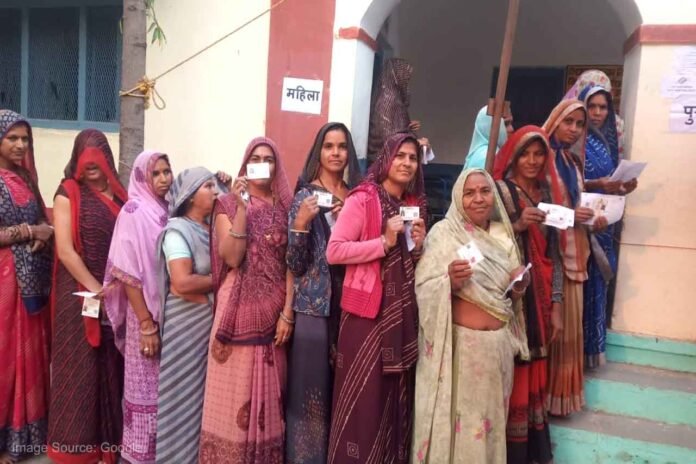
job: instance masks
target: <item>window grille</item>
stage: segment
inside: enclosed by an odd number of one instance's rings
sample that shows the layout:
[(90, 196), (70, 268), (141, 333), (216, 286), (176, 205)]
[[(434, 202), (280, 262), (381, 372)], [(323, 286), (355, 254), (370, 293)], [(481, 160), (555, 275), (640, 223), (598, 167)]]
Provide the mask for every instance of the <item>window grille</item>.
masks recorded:
[(0, 22), (3, 26), (0, 29), (0, 108), (5, 109), (10, 109), (14, 111), (20, 111), (21, 99), (21, 10), (17, 9), (0, 9)]
[(119, 101), (118, 92), (120, 87), (121, 61), (121, 33), (119, 29), (119, 21), (121, 17), (121, 7), (89, 7), (87, 11), (86, 90), (86, 110), (85, 119), (90, 121), (107, 122), (117, 122), (119, 118)]

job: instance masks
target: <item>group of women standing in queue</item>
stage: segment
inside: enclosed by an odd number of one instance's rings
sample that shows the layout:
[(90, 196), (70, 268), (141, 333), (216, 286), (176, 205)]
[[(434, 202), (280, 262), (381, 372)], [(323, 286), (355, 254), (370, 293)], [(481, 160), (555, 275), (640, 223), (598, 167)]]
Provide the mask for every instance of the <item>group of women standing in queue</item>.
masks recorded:
[[(572, 95), (556, 107), (543, 127), (527, 126), (512, 133), (497, 154), (493, 176), (478, 168), (466, 168), (455, 183), (449, 213), (425, 236), (426, 205), (419, 142), (409, 131), (390, 135), (362, 181), (350, 133), (342, 123), (327, 123), (317, 134), (293, 196), (278, 147), (267, 137), (250, 141), (236, 180), (201, 168), (186, 169), (175, 178), (167, 155), (146, 150), (135, 159), (127, 193), (116, 177), (113, 157), (104, 134), (92, 129), (80, 133), (54, 201), (55, 255), (51, 273), (52, 233), (37, 185), (30, 124), (14, 112), (0, 111), (0, 276), (2, 280), (0, 357), (8, 374), (0, 378), (0, 444), (3, 464), (47, 442), (49, 455), (56, 463), (175, 462), (230, 463), (337, 463), (548, 462), (552, 459), (547, 414), (567, 415), (582, 408), (583, 351), (590, 367), (603, 361), (607, 277), (617, 270), (613, 231), (600, 216), (590, 228), (579, 224), (592, 218), (593, 212), (578, 205), (581, 191), (629, 193), (637, 182), (618, 184), (607, 180), (620, 156), (620, 130), (606, 82), (585, 76)], [(543, 225), (545, 214), (535, 206), (541, 201), (561, 204), (576, 211), (576, 226), (560, 232)], [(96, 319), (81, 315), (82, 301), (72, 293), (83, 290), (99, 294), (103, 310)], [(269, 179), (246, 178), (248, 164), (269, 163)], [(417, 207), (419, 218), (405, 221), (399, 213), (402, 206)], [(482, 256), (459, 254), (473, 242)], [(317, 194), (330, 194), (331, 207), (319, 205)], [(531, 271), (521, 279), (525, 263), (532, 263)], [(49, 339), (52, 372), (49, 391)]]

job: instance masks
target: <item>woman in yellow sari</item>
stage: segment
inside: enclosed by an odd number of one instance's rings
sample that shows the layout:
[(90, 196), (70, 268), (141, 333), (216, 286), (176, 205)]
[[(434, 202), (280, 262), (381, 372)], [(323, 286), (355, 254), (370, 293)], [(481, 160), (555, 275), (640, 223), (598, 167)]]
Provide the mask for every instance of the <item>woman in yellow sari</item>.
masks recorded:
[[(416, 377), (415, 431), (412, 458), (414, 463), (504, 463), (506, 459), (506, 428), (507, 406), (512, 387), (514, 356), (519, 352), (524, 359), (529, 355), (519, 299), (524, 293), (529, 280), (528, 276), (508, 287), (523, 270), (511, 225), (491, 177), (482, 169), (467, 169), (461, 173), (453, 189), (451, 206), (445, 218), (434, 226), (426, 238), (423, 255), (416, 271), (416, 292), (419, 309), (419, 355)], [(472, 243), (480, 252), (479, 256), (471, 252)]]

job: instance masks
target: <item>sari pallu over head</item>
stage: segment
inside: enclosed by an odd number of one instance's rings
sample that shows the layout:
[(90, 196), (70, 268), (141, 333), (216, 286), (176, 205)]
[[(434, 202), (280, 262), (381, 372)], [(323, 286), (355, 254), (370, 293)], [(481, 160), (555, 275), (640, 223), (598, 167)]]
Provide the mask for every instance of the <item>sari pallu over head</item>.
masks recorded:
[[(271, 185), (274, 201), (274, 206), (263, 205), (262, 200), (251, 197), (247, 207), (247, 244), (246, 255), (239, 269), (230, 270), (218, 252), (219, 242), (216, 235), (214, 218), (219, 214), (226, 214), (232, 221), (236, 213), (237, 201), (233, 194), (224, 195), (216, 203), (213, 213), (213, 229), (211, 235), (211, 263), (216, 295), (215, 310), (223, 310), (224, 314), (215, 336), (218, 341), (224, 344), (266, 344), (272, 341), (278, 317), (283, 307), (286, 291), (285, 270), (285, 251), (287, 243), (287, 219), (292, 196), (278, 147), (270, 138), (258, 137), (248, 143), (238, 176), (246, 175), (246, 166), (252, 154), (257, 147), (264, 145), (270, 148), (275, 158), (275, 171)], [(235, 273), (235, 280), (228, 301), (219, 300), (216, 294), (230, 271)], [(273, 208), (272, 217), (267, 219), (262, 216), (264, 208)], [(248, 277), (252, 270), (257, 277)], [(276, 260), (281, 251), (283, 256)]]
[[(524, 304), (528, 305), (526, 313), (528, 326), (534, 325), (541, 329), (537, 339), (533, 339), (536, 333), (528, 333), (530, 347), (537, 348), (543, 347), (546, 343), (546, 329), (550, 323), (553, 264), (547, 255), (547, 237), (541, 226), (533, 224), (521, 236), (524, 249), (520, 251), (520, 256), (526, 256), (533, 266), (530, 271), (532, 278), (531, 285), (533, 290), (525, 295)], [(496, 156), (494, 168), (494, 178), (498, 183), (499, 191), (507, 188), (511, 195), (501, 194), (503, 202), (507, 203), (506, 199), (517, 204), (509, 205), (514, 207), (516, 212), (521, 213), (526, 207), (537, 207), (527, 195), (519, 195), (516, 186), (507, 179), (513, 175), (513, 169), (517, 161), (527, 147), (535, 141), (539, 141), (546, 150), (546, 162), (548, 163), (554, 154), (551, 148), (546, 134), (540, 127), (529, 125), (517, 130), (508, 140)], [(542, 187), (546, 186), (545, 170), (541, 169), (538, 180)], [(510, 216), (511, 222), (520, 218)]]
[[(25, 223), (34, 225), (43, 222), (48, 222), (45, 213), (45, 205), (38, 187), (38, 178), (34, 163), (33, 144), (33, 137), (30, 124), (20, 115), (10, 110), (0, 110), (0, 142), (12, 128), (19, 124), (27, 126), (29, 138), (29, 145), (24, 158), (20, 165), (11, 172), (24, 182), (34, 197), (22, 202), (16, 201), (7, 185), (0, 179), (0, 226), (10, 226)], [(51, 281), (52, 252), (50, 246), (46, 246), (35, 253), (30, 252), (26, 243), (17, 243), (10, 246), (14, 259), (16, 277), (25, 309), (29, 314), (34, 314), (42, 310), (49, 301)]]
[[(71, 158), (64, 171), (66, 176), (61, 185), (70, 202), (71, 210), (71, 231), (73, 246), (76, 252), (81, 255), (83, 251), (80, 222), (81, 200), (80, 180), (87, 166), (94, 164), (103, 172), (112, 191), (115, 199), (120, 200), (121, 205), (127, 201), (127, 192), (118, 179), (112, 153), (104, 134), (94, 129), (89, 129), (81, 132), (76, 138)], [(98, 319), (84, 316), (83, 319), (85, 327), (85, 333), (88, 343), (95, 348), (100, 345), (101, 335), (100, 323)], [(114, 217), (118, 215), (121, 207), (113, 200), (107, 198), (95, 189), (90, 187), (92, 194), (107, 206)], [(58, 257), (54, 256), (53, 279), (55, 289), (58, 267)], [(51, 313), (53, 318), (55, 314), (56, 295), (54, 291), (51, 300)], [(78, 283), (75, 291), (85, 291), (84, 287)]]
[[(192, 272), (197, 274), (199, 269), (210, 269), (210, 252), (208, 227), (203, 234), (200, 226), (183, 217), (183, 207), (196, 193), (203, 184), (209, 180), (215, 178), (214, 174), (204, 167), (197, 167), (183, 170), (174, 181), (166, 198), (169, 204), (169, 220), (160, 234), (156, 244), (158, 282), (160, 298), (160, 307), (164, 308), (165, 302), (169, 291), (170, 281), (166, 258), (163, 249), (164, 238), (167, 232), (171, 230), (178, 232), (186, 242), (191, 252)], [(160, 311), (159, 321), (160, 331), (164, 326), (164, 311)]]
[[(469, 151), (464, 161), (464, 168), (481, 168), (485, 167), (486, 158), (493, 118), (487, 112), (489, 107), (485, 106), (477, 113)], [(500, 119), (500, 129), (496, 146), (499, 150), (507, 140), (507, 134), (504, 121)]]
[[(418, 154), (420, 147), (415, 136), (409, 133), (398, 133), (389, 137), (384, 144), (380, 153), (375, 162), (371, 165), (365, 178), (348, 196), (352, 195), (359, 191), (367, 194), (366, 210), (367, 216), (359, 241), (371, 240), (380, 237), (384, 227), (383, 214), (380, 199), (380, 190), (384, 190), (381, 184), (387, 177), (392, 163), (402, 144), (410, 141), (416, 145)], [(341, 304), (342, 310), (357, 316), (372, 319), (377, 318), (382, 301), (381, 259), (370, 262), (347, 266), (342, 295)], [(418, 206), (420, 210), (420, 217), (427, 221), (427, 200), (425, 195), (422, 165), (419, 161), (415, 176), (404, 195), (404, 206)]]
[[(507, 248), (501, 241), (471, 222), (464, 210), (462, 197), (465, 182), (470, 175), (478, 173), (486, 177), (495, 197), (491, 221), (501, 227), (510, 242), (514, 244), (514, 233), (492, 178), (484, 169), (467, 169), (461, 173), (453, 188), (451, 205), (444, 219), (435, 224), (426, 239), (423, 255), (416, 270), (416, 292), (419, 311), (419, 354), (416, 375), (416, 416), (412, 454), (419, 460), (424, 460), (430, 449), (446, 450), (450, 449), (451, 437), (442, 432), (433, 436), (433, 431), (452, 433), (450, 413), (453, 394), (453, 348), (452, 293), (448, 269), (450, 263), (458, 258), (457, 249), (474, 240), (485, 259), (476, 264), (472, 277), (455, 295), (459, 298), (474, 304), (495, 318), (506, 323), (509, 331), (514, 352), (520, 354), (521, 359), (529, 359), (523, 315), (519, 304), (514, 304), (504, 293), (509, 284), (511, 271), (520, 266), (520, 258), (516, 247)], [(449, 412), (436, 415), (436, 410)]]
[[(573, 209), (579, 204), (581, 193), (584, 189), (584, 178), (585, 145), (587, 130), (587, 126), (578, 140), (573, 146), (565, 146), (556, 140), (554, 133), (564, 118), (576, 110), (581, 109), (586, 113), (584, 104), (577, 100), (563, 100), (552, 111), (549, 117), (542, 127), (549, 136), (551, 147), (553, 151), (552, 156), (547, 157), (546, 170), (547, 179), (551, 187), (551, 194), (554, 203)], [(587, 262), (589, 255), (589, 244), (587, 231), (583, 225), (579, 224), (566, 230), (559, 230), (560, 240), (560, 249), (563, 259), (565, 273), (571, 280), (584, 281), (587, 277)]]
[[(579, 96), (580, 100), (588, 107), (589, 101), (594, 95), (603, 94), (607, 101), (608, 111), (606, 119), (601, 127), (595, 127), (588, 122), (588, 131), (594, 136), (602, 142), (605, 146), (615, 167), (619, 164), (619, 141), (617, 133), (617, 116), (614, 107), (611, 93), (601, 86), (587, 87)], [(591, 149), (587, 145), (585, 149)]]
[(117, 219), (108, 258), (104, 284), (104, 302), (107, 315), (113, 327), (116, 346), (123, 352), (126, 333), (126, 315), (130, 308), (123, 284), (142, 289), (146, 305), (153, 319), (158, 321), (161, 303), (157, 281), (156, 252), (155, 248), (160, 231), (166, 225), (168, 205), (165, 200), (159, 197), (154, 190), (152, 175), (155, 163), (162, 158), (168, 162), (167, 155), (153, 151), (143, 151), (135, 160), (130, 178), (128, 192), (128, 201), (122, 208)]

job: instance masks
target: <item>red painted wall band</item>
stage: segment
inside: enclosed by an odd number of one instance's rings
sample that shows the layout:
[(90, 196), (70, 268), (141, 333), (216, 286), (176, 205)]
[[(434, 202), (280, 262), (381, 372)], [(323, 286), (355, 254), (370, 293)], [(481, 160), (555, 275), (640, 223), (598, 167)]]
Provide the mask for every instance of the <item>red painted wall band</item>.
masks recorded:
[[(275, 141), (280, 149), (292, 188), (300, 172), (318, 129), (327, 122), (330, 94), (330, 78), (333, 41), (333, 28), (335, 13), (335, 0), (292, 0), (271, 11), (270, 26), (266, 114), (266, 135)], [(318, 115), (281, 111), (281, 105), (283, 78), (287, 76), (299, 78), (323, 80), (322, 112)]]
[(641, 25), (631, 34), (624, 44), (624, 54), (628, 54), (636, 45), (641, 44), (696, 44), (696, 25), (692, 24), (684, 24), (682, 25)]
[(364, 43), (374, 51), (378, 51), (378, 45), (377, 41), (370, 36), (365, 30), (359, 27), (351, 27), (347, 28), (340, 28), (338, 34), (339, 38), (344, 39), (352, 40), (356, 40), (360, 41)]

